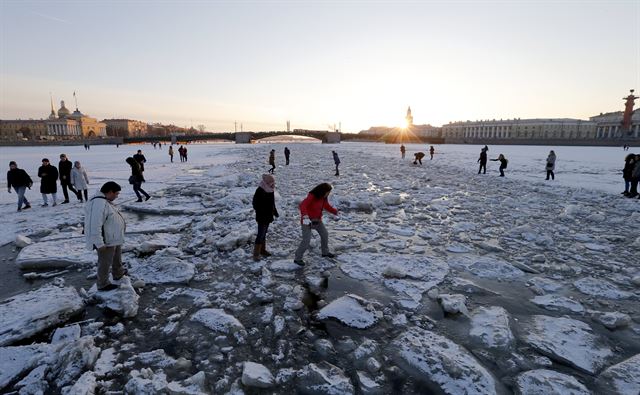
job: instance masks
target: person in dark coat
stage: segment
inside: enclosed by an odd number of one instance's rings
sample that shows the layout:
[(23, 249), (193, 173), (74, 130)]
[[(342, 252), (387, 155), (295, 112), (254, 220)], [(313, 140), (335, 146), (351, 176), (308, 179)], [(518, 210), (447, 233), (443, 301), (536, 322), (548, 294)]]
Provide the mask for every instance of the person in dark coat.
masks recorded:
[(187, 162), (188, 160), (188, 149), (185, 147), (183, 147), (183, 154), (184, 162)]
[(290, 149), (289, 151), (288, 147), (286, 147), (284, 148), (284, 152), (286, 163), (286, 165), (289, 165)]
[(551, 176), (551, 180), (555, 180), (555, 176), (554, 172), (556, 159), (556, 155), (554, 151), (552, 150), (551, 150), (548, 156), (546, 162), (547, 160), (546, 166), (545, 168), (547, 173), (546, 178), (546, 180), (549, 180)]
[(419, 163), (421, 166), (422, 164), (422, 158), (424, 158), (425, 154), (422, 152), (418, 152), (414, 154), (414, 160), (413, 164), (415, 165)]
[(38, 175), (41, 179), (40, 191), (42, 195), (43, 199), (42, 207), (48, 207), (48, 200), (47, 195), (51, 193), (53, 201), (53, 206), (57, 206), (57, 189), (58, 171), (56, 167), (51, 165), (48, 159), (45, 157), (42, 161), (42, 166), (38, 170)]
[(627, 197), (632, 198), (638, 196), (638, 185), (640, 181), (640, 154), (636, 154), (635, 159), (634, 166), (631, 173), (631, 184), (630, 191)]
[(271, 174), (273, 174), (276, 167), (275, 164), (275, 150), (272, 149), (270, 152), (268, 160), (269, 165), (273, 166), (267, 171)]
[(129, 183), (133, 186), (133, 189), (137, 197), (138, 197), (137, 202), (142, 202), (142, 195), (144, 195), (146, 200), (150, 200), (150, 195), (145, 191), (141, 188), (141, 184), (145, 181), (139, 162), (131, 157), (127, 157), (126, 162), (131, 166), (131, 175), (129, 179)]
[(491, 161), (500, 161), (500, 167), (499, 169), (500, 173), (500, 177), (504, 177), (504, 169), (508, 168), (507, 167), (508, 161), (504, 156), (503, 154), (499, 154), (498, 158), (494, 159), (491, 159)]
[(136, 154), (132, 157), (140, 164), (140, 171), (143, 173), (145, 169), (144, 168), (144, 164), (146, 163), (146, 159), (141, 150), (138, 150)]
[(402, 159), (406, 158), (405, 157), (406, 149), (404, 145), (403, 144), (400, 146), (400, 150)]
[(26, 189), (32, 187), (33, 181), (24, 169), (18, 169), (16, 161), (11, 161), (9, 164), (10, 169), (7, 173), (7, 182), (8, 192), (11, 193), (12, 186), (18, 196), (18, 212), (22, 211), (23, 207), (22, 206), (24, 203), (24, 209), (29, 209), (31, 206), (25, 195)]
[(74, 193), (80, 202), (82, 200), (81, 196), (71, 183), (71, 172), (73, 167), (73, 163), (69, 160), (65, 154), (61, 154), (58, 168), (59, 172), (59, 178), (65, 200), (60, 204), (65, 204), (69, 203), (69, 197), (67, 189)]
[(335, 166), (336, 172), (335, 171), (335, 176), (339, 176), (339, 167), (340, 163), (341, 163), (338, 155), (336, 151), (332, 151), (333, 158)]
[(621, 193), (627, 197), (629, 194), (629, 189), (631, 185), (632, 179), (632, 174), (635, 164), (635, 154), (628, 154), (625, 159), (625, 164), (623, 170), (623, 178), (625, 182), (625, 191)]
[(256, 214), (256, 220), (258, 227), (258, 231), (255, 242), (253, 254), (253, 261), (259, 261), (261, 256), (269, 256), (272, 254), (266, 250), (266, 236), (268, 229), (270, 223), (274, 221), (279, 215), (275, 205), (274, 193), (275, 183), (275, 178), (269, 174), (264, 174), (260, 183), (254, 194), (252, 204)]
[(485, 147), (481, 149), (480, 157), (479, 158), (477, 162), (480, 163), (478, 173), (479, 175), (481, 172), (486, 175), (486, 167), (488, 158), (487, 157), (487, 150), (486, 145)]
[(431, 145), (429, 150), (430, 156), (430, 160), (432, 160), (435, 152), (435, 148), (432, 146)]

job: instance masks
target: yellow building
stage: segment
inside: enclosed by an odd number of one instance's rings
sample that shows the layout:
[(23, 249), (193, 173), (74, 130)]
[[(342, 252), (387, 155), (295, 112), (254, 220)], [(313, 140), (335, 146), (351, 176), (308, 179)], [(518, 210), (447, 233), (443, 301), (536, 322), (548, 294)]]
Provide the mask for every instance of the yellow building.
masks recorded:
[(46, 122), (48, 135), (52, 136), (56, 139), (76, 139), (85, 138), (106, 137), (106, 124), (98, 121), (94, 118), (88, 116), (81, 113), (77, 108), (72, 114), (65, 106), (64, 101), (61, 101), (61, 107), (57, 113), (57, 118), (52, 106), (50, 116)]
[(102, 121), (106, 124), (107, 135), (111, 136), (126, 137), (137, 137), (141, 136), (146, 135), (148, 128), (147, 123), (139, 121), (126, 119), (106, 119)]
[(0, 120), (0, 141), (18, 141), (26, 139), (31, 140), (35, 140), (46, 139), (47, 131), (47, 120)]

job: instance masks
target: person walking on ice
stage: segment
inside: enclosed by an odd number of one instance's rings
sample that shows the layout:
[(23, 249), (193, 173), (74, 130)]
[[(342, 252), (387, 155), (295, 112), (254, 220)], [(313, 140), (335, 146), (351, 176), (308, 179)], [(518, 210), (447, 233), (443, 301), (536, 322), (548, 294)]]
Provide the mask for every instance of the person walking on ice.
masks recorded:
[(275, 187), (275, 178), (269, 174), (264, 174), (260, 183), (253, 196), (252, 205), (255, 211), (256, 219), (258, 230), (254, 245), (253, 258), (254, 261), (259, 261), (261, 256), (268, 256), (272, 255), (266, 250), (266, 236), (268, 229), (270, 223), (274, 221), (279, 215), (275, 205), (274, 191)]
[(549, 180), (551, 176), (551, 180), (555, 180), (555, 176), (554, 172), (556, 159), (556, 155), (554, 151), (552, 150), (551, 150), (547, 158), (546, 162), (546, 180)]
[(313, 188), (299, 206), (301, 217), (301, 221), (302, 239), (295, 253), (294, 263), (304, 266), (303, 255), (309, 247), (311, 238), (311, 231), (314, 230), (320, 235), (321, 241), (321, 253), (323, 257), (333, 258), (335, 255), (330, 253), (328, 245), (328, 232), (322, 221), (322, 212), (326, 210), (337, 216), (339, 211), (329, 204), (328, 197), (332, 189), (331, 185), (327, 183), (322, 183)]
[(289, 165), (290, 157), (290, 151), (288, 147), (285, 147), (284, 149), (285, 161), (286, 161), (285, 165)]
[(270, 152), (268, 160), (269, 165), (271, 165), (271, 169), (267, 170), (270, 174), (274, 174), (274, 171), (276, 167), (275, 162), (275, 151), (273, 148)]
[(481, 149), (480, 157), (479, 158), (477, 162), (480, 163), (478, 171), (478, 174), (481, 174), (481, 170), (485, 175), (486, 173), (487, 157), (487, 148), (485, 145), (485, 147)]
[(508, 168), (507, 167), (508, 161), (503, 154), (499, 154), (498, 158), (494, 159), (491, 159), (491, 161), (500, 161), (500, 165), (499, 169), (500, 173), (500, 177), (504, 177), (504, 169)]
[(432, 160), (435, 152), (435, 148), (432, 146), (431, 145), (429, 150), (430, 156), (430, 160)]
[(146, 196), (145, 197), (145, 201), (150, 199), (150, 195), (140, 187), (145, 181), (141, 167), (139, 162), (131, 157), (127, 157), (126, 162), (131, 166), (131, 175), (129, 179), (129, 183), (133, 186), (133, 189), (137, 197), (138, 198), (136, 202), (142, 202), (142, 195)]
[(33, 181), (24, 169), (19, 169), (15, 161), (10, 161), (9, 166), (10, 169), (7, 173), (7, 182), (8, 192), (11, 193), (12, 186), (18, 196), (18, 213), (24, 209), (30, 209), (31, 206), (25, 195), (26, 189), (32, 187)]
[(81, 200), (81, 196), (78, 192), (73, 186), (71, 182), (71, 171), (73, 167), (73, 163), (67, 158), (66, 154), (61, 154), (58, 168), (60, 181), (64, 197), (64, 201), (60, 204), (65, 204), (69, 203), (69, 198), (68, 189), (75, 194), (79, 201)]
[(170, 157), (170, 162), (173, 163), (173, 157), (174, 155), (173, 146), (170, 146), (168, 152), (168, 153)]
[(84, 202), (82, 197), (84, 194), (84, 201), (89, 201), (88, 200), (88, 187), (89, 181), (88, 176), (84, 167), (82, 167), (80, 161), (75, 161), (74, 166), (71, 171), (71, 184), (76, 188), (79, 199), (80, 202)]
[(122, 265), (121, 248), (124, 243), (126, 224), (123, 216), (112, 202), (119, 196), (121, 188), (117, 183), (110, 181), (102, 186), (100, 190), (87, 204), (85, 208), (85, 214), (84, 229), (87, 249), (97, 251), (98, 258), (97, 267), (97, 287), (99, 291), (110, 291), (119, 287), (109, 281), (109, 272), (111, 271), (113, 280), (117, 281), (129, 273)]
[(336, 151), (332, 151), (333, 158), (335, 166), (335, 176), (339, 176), (340, 175), (339, 171), (340, 159), (337, 152)]
[(53, 206), (57, 206), (57, 187), (58, 171), (55, 166), (52, 166), (47, 158), (42, 158), (42, 166), (39, 167), (38, 171), (38, 175), (41, 179), (40, 191), (42, 195), (43, 201), (42, 207), (48, 207), (48, 200), (47, 195), (51, 193), (53, 201)]
[(406, 149), (404, 145), (403, 144), (400, 146), (401, 158), (404, 159), (405, 159), (405, 157)]
[(425, 154), (422, 152), (418, 152), (414, 154), (414, 160), (413, 164), (416, 165), (419, 163), (421, 166), (422, 164), (422, 158), (424, 158)]

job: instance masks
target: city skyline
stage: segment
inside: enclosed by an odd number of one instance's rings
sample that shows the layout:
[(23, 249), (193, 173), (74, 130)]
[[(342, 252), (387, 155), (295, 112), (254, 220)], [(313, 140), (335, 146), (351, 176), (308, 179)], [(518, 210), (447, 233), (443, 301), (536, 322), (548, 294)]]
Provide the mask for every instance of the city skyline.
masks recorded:
[(603, 112), (622, 110), (622, 97), (631, 88), (640, 88), (640, 1), (575, 3), (467, 2), (350, 2), (342, 3), (292, 2), (214, 2), (60, 3), (3, 1), (0, 5), (0, 119), (47, 118), (51, 91), (57, 104), (61, 99), (73, 104), (73, 91), (77, 92), (79, 109), (97, 118), (126, 118), (188, 126), (205, 125), (208, 130), (233, 130), (234, 120), (243, 123), (245, 130), (283, 130), (288, 119), (294, 128), (319, 129), (341, 122), (345, 132), (357, 132), (373, 126), (401, 126), (407, 105), (413, 107), (416, 124), (442, 125), (450, 122), (481, 119), (534, 118), (588, 118)]

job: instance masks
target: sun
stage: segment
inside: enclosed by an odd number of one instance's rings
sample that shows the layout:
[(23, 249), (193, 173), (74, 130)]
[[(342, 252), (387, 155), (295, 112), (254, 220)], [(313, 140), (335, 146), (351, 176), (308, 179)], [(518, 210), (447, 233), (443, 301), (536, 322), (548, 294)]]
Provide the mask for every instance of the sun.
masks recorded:
[(403, 119), (398, 126), (398, 128), (403, 129), (407, 129), (409, 125), (407, 120), (405, 119)]

